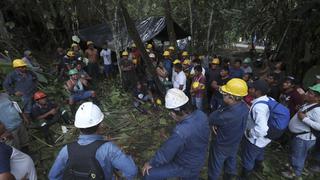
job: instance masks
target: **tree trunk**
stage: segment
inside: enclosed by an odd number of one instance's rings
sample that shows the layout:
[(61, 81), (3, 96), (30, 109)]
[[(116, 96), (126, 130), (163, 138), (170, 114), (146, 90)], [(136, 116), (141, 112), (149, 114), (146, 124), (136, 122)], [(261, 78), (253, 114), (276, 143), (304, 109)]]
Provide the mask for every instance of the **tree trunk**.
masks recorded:
[(169, 37), (169, 40), (171, 45), (176, 47), (176, 36), (174, 28), (174, 24), (171, 16), (171, 7), (170, 2), (169, 0), (165, 0), (164, 4), (166, 16), (166, 21), (167, 29)]
[(190, 19), (189, 17), (190, 21), (189, 22), (190, 26), (191, 42), (191, 48), (193, 52), (194, 43), (194, 39), (193, 26), (193, 13), (192, 8), (193, 10), (192, 6), (193, 2), (192, 4), (192, 0), (188, 0), (189, 13)]
[(7, 30), (5, 24), (5, 22), (2, 11), (0, 8), (0, 38), (5, 40), (9, 40), (10, 38), (10, 36)]
[(211, 30), (212, 26), (212, 22), (214, 10), (214, 6), (213, 5), (210, 13), (209, 24), (207, 34), (206, 46), (206, 50), (207, 54), (209, 52), (210, 38)]
[(135, 25), (133, 21), (130, 17), (128, 12), (126, 8), (123, 6), (122, 1), (119, 1), (119, 5), (122, 11), (127, 28), (128, 32), (130, 36), (133, 40), (139, 50), (142, 54), (142, 58), (143, 64), (145, 64), (147, 66), (146, 71), (147, 79), (154, 79), (155, 82), (159, 90), (162, 94), (163, 96), (165, 93), (165, 88), (157, 77), (157, 76), (156, 72), (146, 51), (143, 43), (139, 35)]

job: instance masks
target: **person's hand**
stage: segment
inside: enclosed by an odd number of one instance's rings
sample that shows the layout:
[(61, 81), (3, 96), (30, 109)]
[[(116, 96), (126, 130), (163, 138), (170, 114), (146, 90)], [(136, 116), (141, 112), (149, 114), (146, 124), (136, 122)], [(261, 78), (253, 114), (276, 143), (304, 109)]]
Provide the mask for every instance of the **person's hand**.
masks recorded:
[(15, 96), (19, 96), (18, 97), (23, 95), (23, 93), (19, 91), (17, 91), (16, 93), (15, 91)]
[(217, 135), (217, 129), (219, 129), (215, 126), (212, 126), (212, 130), (215, 135)]
[(50, 110), (50, 114), (53, 115), (55, 115), (57, 113), (58, 109), (56, 108), (54, 108)]
[(2, 141), (10, 140), (14, 138), (12, 134), (13, 133), (11, 133), (8, 131), (4, 132), (2, 135), (1, 133), (0, 140), (0, 141), (4, 140)]
[(149, 175), (149, 171), (152, 167), (148, 162), (144, 164), (142, 171), (143, 176), (148, 175)]
[(298, 117), (301, 121), (307, 116), (306, 113), (299, 111), (298, 113)]

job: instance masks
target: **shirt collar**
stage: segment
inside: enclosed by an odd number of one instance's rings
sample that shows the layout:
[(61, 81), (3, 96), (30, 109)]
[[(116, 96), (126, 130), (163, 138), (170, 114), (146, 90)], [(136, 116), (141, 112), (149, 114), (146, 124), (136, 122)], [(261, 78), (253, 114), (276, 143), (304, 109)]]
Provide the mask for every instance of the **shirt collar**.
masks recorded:
[(103, 136), (95, 134), (85, 135), (86, 134), (83, 134), (79, 135), (79, 140), (103, 140)]
[(264, 101), (269, 99), (268, 98), (265, 94), (264, 96), (262, 96), (253, 100), (252, 103), (253, 104), (259, 101), (264, 100)]

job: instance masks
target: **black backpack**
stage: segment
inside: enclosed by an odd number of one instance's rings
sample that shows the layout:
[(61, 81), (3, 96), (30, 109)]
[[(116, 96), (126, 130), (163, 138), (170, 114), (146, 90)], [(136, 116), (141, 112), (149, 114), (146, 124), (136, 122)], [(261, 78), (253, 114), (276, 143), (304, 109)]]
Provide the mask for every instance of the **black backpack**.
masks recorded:
[(99, 147), (103, 144), (107, 142), (102, 140), (98, 140), (86, 145), (80, 145), (76, 142), (67, 145), (68, 155), (68, 159), (65, 171), (64, 172), (63, 179), (66, 180), (104, 180), (104, 174), (103, 170), (95, 156), (96, 156), (96, 152)]
[[(317, 139), (320, 138), (320, 131), (316, 130), (311, 127), (310, 126), (311, 131), (308, 132), (306, 131), (307, 132), (293, 133), (295, 136), (303, 134), (306, 134), (311, 132)], [(316, 104), (312, 106), (311, 106), (303, 111), (303, 113), (306, 113), (314, 109), (315, 108), (320, 107), (320, 104)]]

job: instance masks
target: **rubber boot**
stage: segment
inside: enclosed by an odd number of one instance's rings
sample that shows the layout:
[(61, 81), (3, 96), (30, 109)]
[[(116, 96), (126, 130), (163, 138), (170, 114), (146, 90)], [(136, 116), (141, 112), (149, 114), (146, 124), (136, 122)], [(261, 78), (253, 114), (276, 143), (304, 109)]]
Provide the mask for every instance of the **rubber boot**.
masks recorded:
[(236, 178), (237, 177), (233, 174), (225, 173), (223, 175), (223, 180), (235, 180)]

